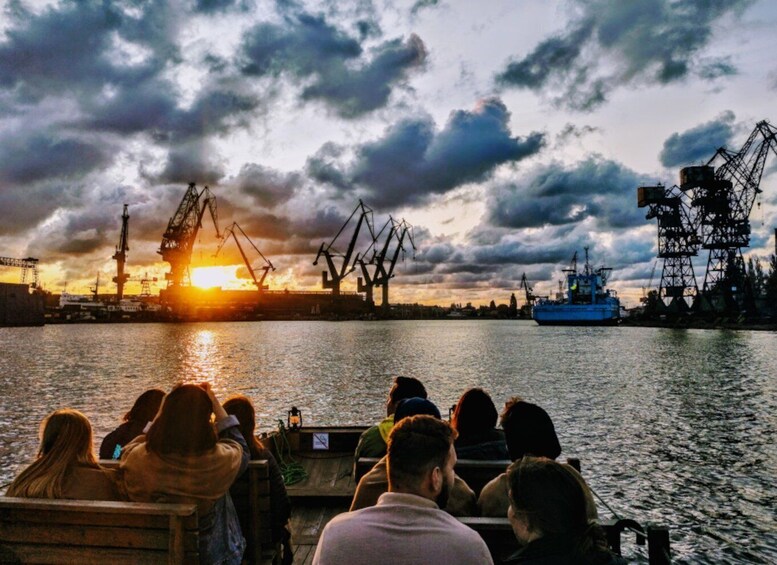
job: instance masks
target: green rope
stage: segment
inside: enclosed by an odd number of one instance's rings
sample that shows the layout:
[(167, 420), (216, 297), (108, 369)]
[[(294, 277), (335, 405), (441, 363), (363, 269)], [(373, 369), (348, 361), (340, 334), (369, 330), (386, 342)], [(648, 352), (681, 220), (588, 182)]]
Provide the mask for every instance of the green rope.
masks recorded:
[[(302, 481), (308, 477), (307, 473), (302, 465), (293, 459), (291, 455), (291, 448), (286, 435), (286, 429), (282, 420), (278, 419), (278, 433), (272, 435), (275, 451), (278, 456), (278, 462), (285, 485), (292, 485)], [(287, 453), (288, 461), (284, 456), (284, 451)], [(278, 438), (280, 438), (281, 445), (279, 446)]]

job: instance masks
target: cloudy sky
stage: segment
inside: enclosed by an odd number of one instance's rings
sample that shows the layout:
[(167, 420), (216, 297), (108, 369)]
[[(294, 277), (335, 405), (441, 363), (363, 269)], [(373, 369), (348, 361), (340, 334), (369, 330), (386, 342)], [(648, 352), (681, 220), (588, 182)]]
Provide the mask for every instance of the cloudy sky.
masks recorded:
[[(777, 87), (777, 6), (769, 0), (487, 0), (333, 1), (187, 0), (63, 1), (4, 0), (0, 20), (0, 256), (40, 258), (44, 285), (51, 291), (85, 292), (100, 271), (104, 284), (116, 273), (111, 257), (118, 242), (122, 204), (130, 205), (130, 248), (127, 267), (132, 276), (162, 276), (167, 269), (157, 253), (163, 232), (191, 180), (216, 194), (221, 228), (236, 221), (278, 269), (267, 278), (272, 288), (320, 288), (322, 264), (312, 265), (320, 244), (330, 242), (361, 199), (372, 209), (376, 230), (391, 216), (412, 223), (416, 253), (409, 246), (392, 285), (392, 301), (433, 303), (507, 301), (524, 272), (540, 295), (554, 289), (574, 251), (589, 245), (593, 260), (614, 268), (611, 284), (630, 305), (636, 304), (656, 258), (656, 227), (636, 205), (636, 188), (643, 183), (675, 184), (680, 166), (705, 162), (719, 146), (739, 148), (758, 120), (771, 119)], [(764, 192), (753, 214), (753, 254), (771, 253), (777, 191), (777, 165), (770, 159), (762, 184)], [(217, 258), (215, 228), (206, 221), (195, 245), (193, 266), (218, 263), (245, 277), (235, 246), (227, 243)], [(1, 280), (18, 280), (18, 273), (4, 267)], [(348, 227), (333, 248), (347, 248)], [(355, 287), (355, 273), (345, 280), (344, 289)]]

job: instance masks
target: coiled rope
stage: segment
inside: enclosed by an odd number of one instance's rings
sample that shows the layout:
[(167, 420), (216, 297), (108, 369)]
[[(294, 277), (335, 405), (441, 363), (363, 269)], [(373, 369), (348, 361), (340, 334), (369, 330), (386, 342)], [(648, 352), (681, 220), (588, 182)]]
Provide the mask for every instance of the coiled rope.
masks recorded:
[(306, 479), (308, 475), (303, 466), (291, 456), (291, 448), (286, 435), (286, 429), (282, 420), (279, 419), (277, 434), (272, 435), (275, 451), (278, 456), (278, 462), (285, 485), (292, 485)]

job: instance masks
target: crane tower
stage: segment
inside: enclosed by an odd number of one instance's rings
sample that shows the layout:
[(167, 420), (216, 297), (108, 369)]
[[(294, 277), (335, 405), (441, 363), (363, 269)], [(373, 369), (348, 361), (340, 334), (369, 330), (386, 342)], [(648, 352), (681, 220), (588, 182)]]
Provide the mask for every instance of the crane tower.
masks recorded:
[(116, 247), (116, 251), (112, 258), (117, 262), (117, 275), (112, 279), (117, 285), (117, 302), (122, 300), (125, 283), (130, 279), (129, 274), (125, 273), (124, 269), (126, 258), (126, 253), (129, 249), (128, 244), (128, 222), (129, 218), (128, 211), (128, 205), (124, 204), (122, 217), (122, 226), (119, 243)]

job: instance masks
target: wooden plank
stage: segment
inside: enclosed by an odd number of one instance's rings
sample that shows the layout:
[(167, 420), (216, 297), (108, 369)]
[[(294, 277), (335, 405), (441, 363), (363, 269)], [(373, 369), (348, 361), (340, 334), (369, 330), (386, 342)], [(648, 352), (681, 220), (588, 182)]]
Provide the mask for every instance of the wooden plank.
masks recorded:
[(184, 516), (190, 515), (196, 511), (196, 505), (188, 504), (148, 503), (70, 500), (59, 499), (55, 500), (8, 497), (1, 497), (0, 502), (0, 511), (7, 507), (15, 510), (28, 510), (47, 509), (54, 505), (62, 511), (69, 511), (85, 513), (94, 512), (123, 515), (134, 514), (161, 515), (165, 516), (172, 514)]
[(175, 516), (170, 516), (169, 523), (170, 521), (169, 532), (168, 549), (169, 555), (168, 560), (171, 565), (183, 563), (185, 542), (184, 541), (184, 531), (183, 524), (179, 517)]
[(168, 551), (157, 552), (128, 549), (106, 548), (89, 548), (70, 546), (50, 546), (23, 544), (4, 544), (0, 549), (0, 561), (5, 563), (76, 564), (83, 565), (104, 565), (108, 562), (112, 565), (133, 565), (139, 563), (151, 565), (168, 565)]
[(293, 565), (304, 565), (312, 562), (312, 556), (314, 555), (315, 547), (308, 544), (299, 544), (294, 547), (294, 552)]
[[(155, 529), (166, 531), (169, 526), (169, 515), (148, 515), (132, 514), (128, 515), (95, 513), (63, 512), (56, 507), (45, 510), (28, 510), (8, 512), (0, 507), (0, 521), (23, 522), (46, 525), (50, 523), (80, 525), (92, 525), (96, 523), (102, 526)], [(197, 529), (196, 513), (193, 517), (185, 517), (184, 523), (186, 531), (193, 531)]]
[[(162, 530), (119, 527), (104, 527), (97, 525), (83, 525), (61, 524), (52, 522), (47, 524), (32, 524), (19, 521), (10, 522), (0, 521), (0, 540), (11, 543), (51, 545), (63, 544), (90, 547), (132, 548), (164, 551), (168, 549), (170, 532)], [(170, 517), (181, 525), (181, 550), (193, 551), (197, 549), (197, 535), (186, 535), (179, 517)]]

